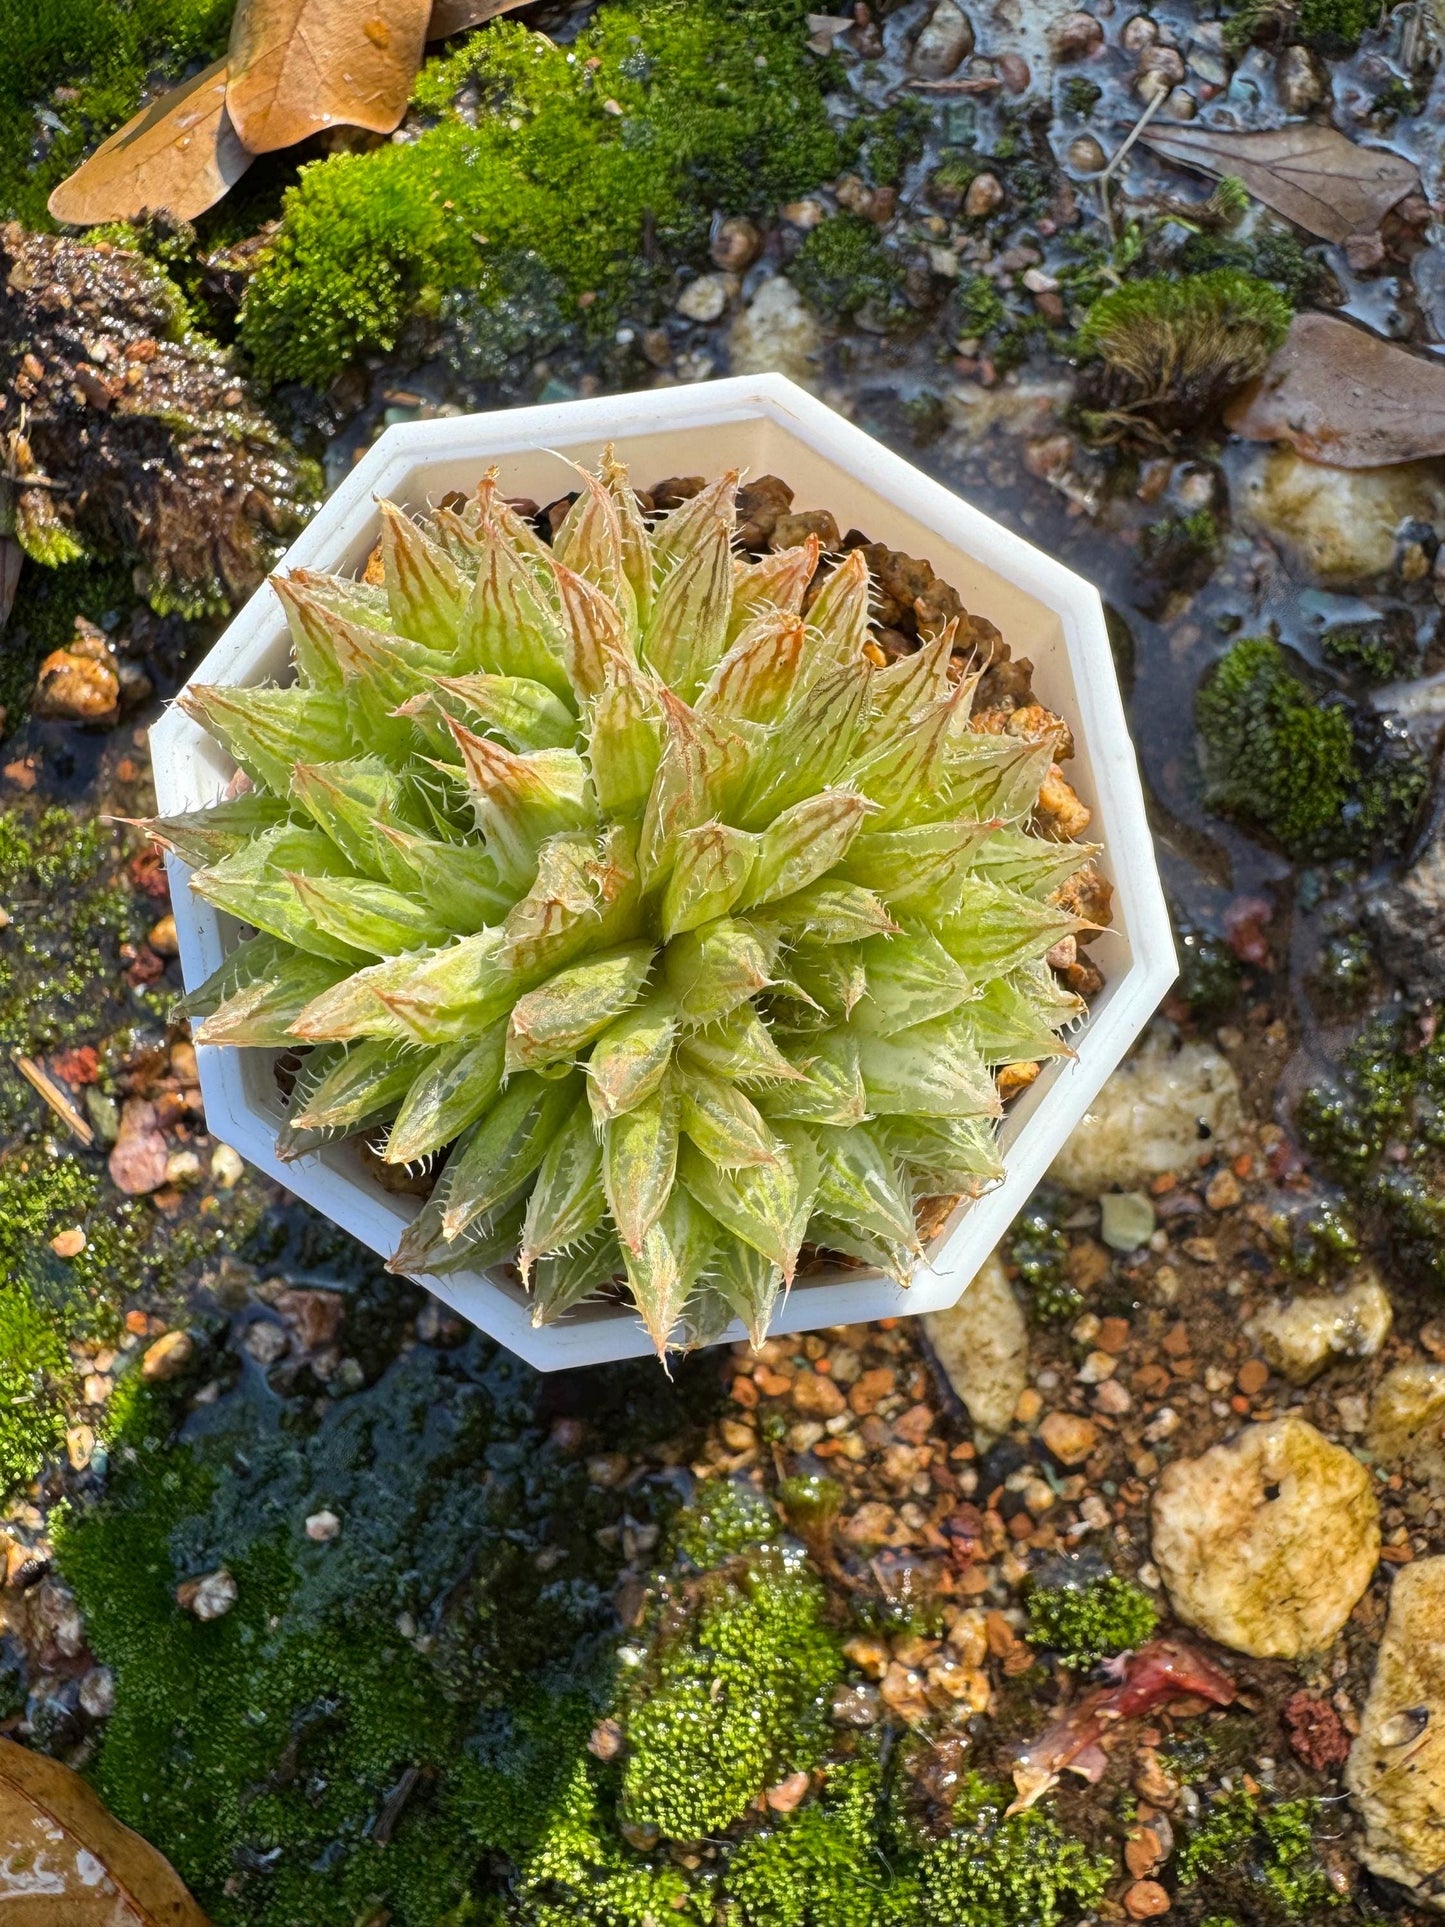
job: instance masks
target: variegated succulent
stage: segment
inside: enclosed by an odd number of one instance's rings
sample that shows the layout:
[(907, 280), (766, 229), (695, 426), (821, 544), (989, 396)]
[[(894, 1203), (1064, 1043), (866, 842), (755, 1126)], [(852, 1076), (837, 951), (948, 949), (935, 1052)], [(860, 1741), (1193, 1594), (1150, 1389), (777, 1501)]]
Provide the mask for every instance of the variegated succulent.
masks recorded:
[(1044, 958), (1079, 923), (1054, 898), (1091, 851), (1036, 833), (1032, 815), (1059, 739), (972, 728), (973, 675), (954, 661), (952, 625), (892, 664), (869, 642), (869, 571), (856, 549), (821, 579), (816, 539), (752, 561), (734, 554), (735, 473), (651, 520), (610, 453), (546, 544), (485, 475), (475, 495), (416, 520), (383, 502), (378, 582), (297, 572), (276, 581), (294, 637), (295, 680), (285, 687), (191, 687), (182, 699), (250, 780), (215, 806), (156, 826), (201, 895), (255, 929), (186, 1005), (205, 1044), (305, 1049), (279, 1146), (286, 1158), (362, 1133), (392, 1166), (437, 1165), (437, 1182), (390, 1263), (413, 1275), (516, 1260), (540, 1324), (601, 1289), (627, 1290), (658, 1347), (711, 1340), (737, 1316), (757, 1341), (805, 1243), (867, 1262), (906, 1282), (919, 1255), (919, 1201), (977, 1191), (999, 1175), (997, 1065), (1065, 1053), (1061, 1032), (1082, 1012)]

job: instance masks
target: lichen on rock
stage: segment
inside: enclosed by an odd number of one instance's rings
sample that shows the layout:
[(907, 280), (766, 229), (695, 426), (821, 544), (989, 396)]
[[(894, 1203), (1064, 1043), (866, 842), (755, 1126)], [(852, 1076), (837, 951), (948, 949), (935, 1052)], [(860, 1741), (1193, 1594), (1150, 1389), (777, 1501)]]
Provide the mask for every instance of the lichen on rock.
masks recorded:
[(1197, 1458), (1176, 1460), (1163, 1468), (1153, 1500), (1152, 1553), (1177, 1616), (1227, 1646), (1258, 1657), (1293, 1658), (1329, 1647), (1370, 1582), (1381, 1541), (1378, 1508), (1369, 1472), (1349, 1451), (1330, 1442), (1309, 1422), (1292, 1416), (1248, 1426), (1232, 1443), (1216, 1445)]
[(1393, 1367), (1379, 1383), (1372, 1398), (1366, 1437), (1370, 1452), (1385, 1465), (1407, 1471), (1411, 1478), (1432, 1487), (1445, 1489), (1445, 1363), (1414, 1360)]
[(1167, 1031), (1157, 1026), (1110, 1078), (1055, 1159), (1050, 1176), (1071, 1191), (1093, 1196), (1113, 1187), (1132, 1189), (1163, 1173), (1186, 1170), (1204, 1151), (1229, 1138), (1242, 1124), (1238, 1079), (1225, 1056), (1212, 1046), (1196, 1039), (1176, 1044)]
[(1365, 1269), (1345, 1290), (1336, 1293), (1301, 1295), (1263, 1308), (1245, 1328), (1272, 1365), (1294, 1384), (1306, 1384), (1337, 1359), (1370, 1357), (1378, 1353), (1390, 1329), (1393, 1314), (1389, 1296), (1375, 1273)]

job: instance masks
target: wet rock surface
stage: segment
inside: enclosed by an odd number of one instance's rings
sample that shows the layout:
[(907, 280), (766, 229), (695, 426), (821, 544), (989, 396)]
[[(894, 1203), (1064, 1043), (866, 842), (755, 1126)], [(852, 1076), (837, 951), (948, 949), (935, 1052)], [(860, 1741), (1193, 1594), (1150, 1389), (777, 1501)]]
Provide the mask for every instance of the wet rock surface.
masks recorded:
[(1399, 1883), (1437, 1910), (1444, 1904), (1434, 1885), (1438, 1878), (1440, 1833), (1445, 1824), (1445, 1558), (1435, 1556), (1400, 1572), (1392, 1588), (1389, 1612), (1359, 1730), (1346, 1767), (1346, 1782), (1365, 1827), (1364, 1861), (1376, 1873)]

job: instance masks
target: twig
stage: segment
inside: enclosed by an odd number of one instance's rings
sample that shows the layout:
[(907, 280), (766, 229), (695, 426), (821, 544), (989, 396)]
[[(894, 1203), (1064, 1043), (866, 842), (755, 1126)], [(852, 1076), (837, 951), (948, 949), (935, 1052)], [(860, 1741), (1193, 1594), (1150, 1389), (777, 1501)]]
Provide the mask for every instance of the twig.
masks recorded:
[(1143, 112), (1099, 177), (1098, 184), (1102, 212), (1109, 238), (1111, 249), (1117, 241), (1108, 191), (1108, 183), (1163, 103), (1170, 90), (1162, 84), (1146, 106)]
[(22, 1075), (83, 1145), (89, 1147), (93, 1144), (95, 1133), (91, 1126), (75, 1107), (66, 1094), (35, 1060), (16, 1051), (14, 1060)]

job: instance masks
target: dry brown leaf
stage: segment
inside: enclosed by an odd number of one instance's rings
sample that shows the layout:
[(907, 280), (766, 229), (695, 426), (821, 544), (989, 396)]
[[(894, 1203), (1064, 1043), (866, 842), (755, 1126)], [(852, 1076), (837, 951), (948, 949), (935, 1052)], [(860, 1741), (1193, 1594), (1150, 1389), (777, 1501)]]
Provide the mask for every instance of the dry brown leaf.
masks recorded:
[(164, 211), (177, 220), (191, 220), (216, 203), (247, 170), (253, 157), (243, 145), (226, 110), (227, 62), (224, 58), (154, 102), (104, 142), (79, 168), (52, 191), (47, 207), (57, 221), (80, 225), (135, 218), (144, 212)]
[(1336, 242), (1377, 229), (1385, 213), (1420, 184), (1414, 165), (1393, 151), (1359, 146), (1330, 126), (1299, 122), (1279, 129), (1249, 133), (1191, 126), (1165, 127), (1155, 124), (1140, 135), (1141, 141), (1164, 158), (1220, 176), (1234, 176), (1261, 202), (1319, 237)]
[(1229, 426), (1246, 439), (1289, 442), (1309, 460), (1345, 468), (1370, 468), (1445, 453), (1445, 368), (1348, 322), (1321, 312), (1300, 313), (1259, 381), (1238, 396), (1225, 415)]
[(226, 98), (230, 115), (245, 145), (257, 154), (285, 147), (332, 126), (352, 125), (380, 133), (391, 133), (400, 122), (421, 60), (431, 8), (429, 0), (241, 0), (233, 20), (229, 54), (231, 75)]
[(0, 1743), (0, 1911), (23, 1927), (209, 1927), (209, 1923), (167, 1861), (142, 1838), (115, 1820), (88, 1785), (67, 1767), (5, 1739)]
[(528, 4), (530, 0), (435, 0), (426, 34), (427, 41), (436, 41), (479, 25), (499, 15)]

